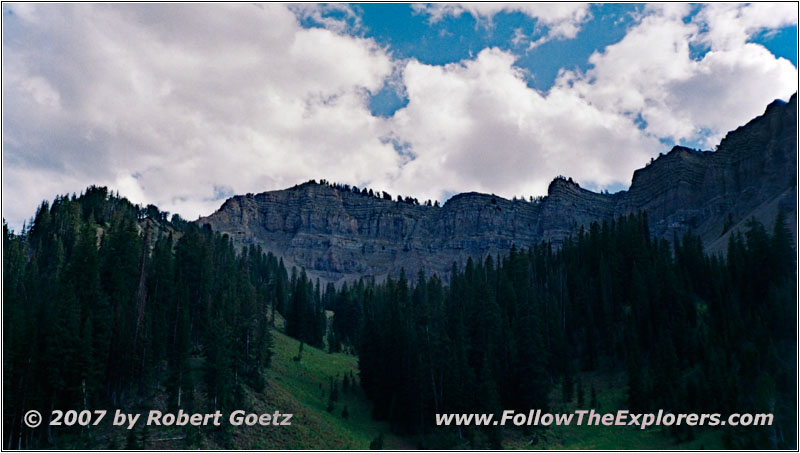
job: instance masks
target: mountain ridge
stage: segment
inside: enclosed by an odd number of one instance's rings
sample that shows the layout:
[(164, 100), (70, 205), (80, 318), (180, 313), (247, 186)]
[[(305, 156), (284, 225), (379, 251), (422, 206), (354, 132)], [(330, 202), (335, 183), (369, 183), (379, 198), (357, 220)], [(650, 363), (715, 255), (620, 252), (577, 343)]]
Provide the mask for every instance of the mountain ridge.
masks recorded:
[[(513, 247), (527, 247), (542, 240), (558, 244), (593, 221), (601, 221), (642, 210), (647, 212), (653, 236), (669, 240), (691, 228), (712, 252), (724, 252), (730, 232), (740, 230), (751, 215), (769, 226), (779, 210), (796, 213), (797, 93), (787, 102), (771, 102), (763, 114), (725, 135), (715, 151), (701, 151), (677, 145), (633, 173), (630, 189), (611, 194), (597, 193), (582, 188), (570, 178), (556, 177), (548, 187), (548, 195), (530, 201), (506, 198), (472, 191), (455, 195), (441, 206), (420, 205), (411, 200), (395, 201), (354, 191), (347, 186), (332, 186), (311, 181), (286, 189), (231, 197), (214, 213), (196, 221), (228, 235), (239, 245), (257, 244), (285, 260), (287, 265), (302, 267), (313, 277), (336, 282), (367, 276), (381, 277), (398, 274), (402, 267), (410, 276), (420, 270), (446, 278), (453, 262), (463, 263), (467, 257), (479, 258), (502, 253)], [(796, 215), (789, 215), (791, 229), (796, 233)]]

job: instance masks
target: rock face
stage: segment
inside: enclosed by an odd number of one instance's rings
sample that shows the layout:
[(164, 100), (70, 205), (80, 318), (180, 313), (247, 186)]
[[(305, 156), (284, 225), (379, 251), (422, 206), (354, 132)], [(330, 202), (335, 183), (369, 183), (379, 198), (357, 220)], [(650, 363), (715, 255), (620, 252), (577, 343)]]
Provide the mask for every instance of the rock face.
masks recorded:
[(422, 269), (446, 278), (454, 261), (462, 263), (469, 257), (479, 258), (509, 251), (512, 246), (525, 247), (542, 240), (558, 244), (584, 224), (642, 210), (647, 212), (652, 234), (668, 239), (689, 229), (700, 235), (711, 252), (723, 252), (730, 232), (744, 227), (745, 221), (753, 216), (770, 227), (779, 209), (786, 211), (791, 231), (796, 231), (796, 213), (797, 94), (787, 103), (776, 101), (769, 105), (764, 114), (725, 136), (715, 152), (676, 147), (635, 172), (629, 191), (601, 195), (581, 188), (569, 179), (557, 178), (551, 183), (546, 198), (530, 202), (471, 192), (457, 195), (440, 207), (397, 202), (312, 182), (282, 190), (238, 196), (228, 199), (216, 213), (197, 221), (231, 236), (238, 245), (258, 244), (285, 260), (286, 265), (302, 267), (312, 276), (335, 282), (367, 276), (381, 277), (398, 274), (403, 267), (410, 276)]

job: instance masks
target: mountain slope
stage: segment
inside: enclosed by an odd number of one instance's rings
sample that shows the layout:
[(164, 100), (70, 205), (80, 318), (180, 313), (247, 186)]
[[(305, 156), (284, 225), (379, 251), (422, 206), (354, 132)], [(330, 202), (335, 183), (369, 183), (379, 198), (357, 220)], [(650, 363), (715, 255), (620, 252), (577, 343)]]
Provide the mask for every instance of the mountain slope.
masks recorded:
[(797, 133), (797, 94), (788, 102), (776, 101), (769, 105), (763, 115), (727, 134), (715, 151), (699, 151), (677, 146), (634, 173), (630, 190), (612, 194), (595, 193), (582, 188), (570, 179), (559, 177), (551, 183), (546, 197), (530, 202), (471, 192), (454, 196), (441, 207), (394, 201), (312, 181), (289, 189), (231, 197), (216, 213), (197, 221), (229, 235), (239, 244), (257, 244), (283, 258), (288, 265), (304, 267), (311, 275), (330, 282), (399, 273), (401, 268), (411, 275), (420, 270), (446, 277), (453, 262), (464, 262), (468, 256), (482, 258), (543, 240), (558, 244), (584, 224), (642, 210), (647, 211), (653, 235), (667, 240), (690, 229), (701, 236), (711, 252), (723, 252), (730, 232), (735, 231), (752, 215), (770, 227), (779, 209), (786, 211), (791, 222), (795, 222)]

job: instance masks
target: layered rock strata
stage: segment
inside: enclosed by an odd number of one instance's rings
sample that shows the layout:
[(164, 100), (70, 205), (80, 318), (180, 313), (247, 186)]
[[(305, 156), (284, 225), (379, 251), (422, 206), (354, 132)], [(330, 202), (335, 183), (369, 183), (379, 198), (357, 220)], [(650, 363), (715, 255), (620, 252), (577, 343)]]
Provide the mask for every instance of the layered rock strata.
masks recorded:
[(297, 266), (326, 281), (338, 282), (371, 275), (378, 278), (404, 270), (411, 276), (421, 269), (446, 278), (453, 262), (462, 263), (469, 257), (480, 258), (507, 252), (512, 246), (525, 247), (542, 240), (559, 244), (584, 224), (642, 210), (647, 212), (652, 235), (669, 240), (689, 229), (700, 235), (711, 252), (723, 252), (730, 232), (743, 228), (746, 220), (753, 217), (770, 226), (779, 210), (786, 211), (790, 229), (796, 232), (797, 108), (795, 94), (787, 104), (778, 100), (768, 106), (764, 114), (725, 136), (716, 151), (700, 151), (678, 146), (635, 172), (629, 190), (606, 195), (585, 190), (567, 178), (554, 179), (545, 198), (531, 202), (472, 192), (456, 195), (440, 207), (397, 202), (311, 182), (288, 189), (236, 196), (227, 200), (216, 213), (197, 221), (231, 236), (238, 245), (258, 244), (282, 258), (288, 266)]

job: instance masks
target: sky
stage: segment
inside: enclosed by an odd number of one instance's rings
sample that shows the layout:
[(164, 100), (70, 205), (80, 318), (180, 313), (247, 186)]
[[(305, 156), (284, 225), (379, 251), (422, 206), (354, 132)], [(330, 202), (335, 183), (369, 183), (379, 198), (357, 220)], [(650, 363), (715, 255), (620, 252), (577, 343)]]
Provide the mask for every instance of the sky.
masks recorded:
[(340, 4), (2, 4), (2, 216), (17, 231), (42, 202), (61, 194), (79, 193), (91, 184), (105, 185), (136, 203), (152, 204), (190, 220), (214, 212), (228, 196), (286, 188), (315, 178), (441, 202), (458, 192), (478, 191), (506, 197), (544, 195), (552, 178), (565, 174), (591, 190), (619, 191), (629, 187), (633, 171), (676, 144), (711, 150), (725, 134), (760, 114), (773, 99), (787, 100), (797, 89), (797, 3), (631, 4), (534, 3)]

